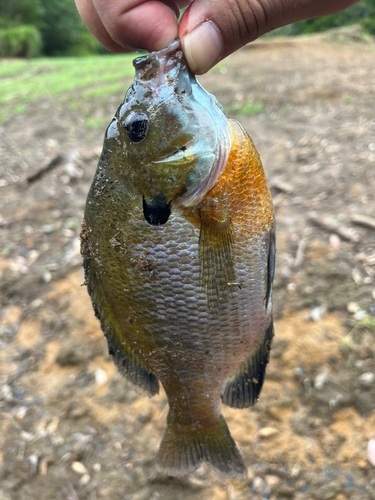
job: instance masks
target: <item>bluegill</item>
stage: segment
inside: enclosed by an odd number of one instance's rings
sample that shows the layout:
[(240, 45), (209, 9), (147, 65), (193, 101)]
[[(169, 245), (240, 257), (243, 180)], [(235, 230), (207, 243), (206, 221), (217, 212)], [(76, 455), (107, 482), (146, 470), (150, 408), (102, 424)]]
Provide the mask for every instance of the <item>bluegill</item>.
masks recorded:
[(86, 282), (94, 309), (108, 342), (109, 352), (118, 368), (128, 379), (151, 395), (159, 393), (159, 379), (167, 394), (169, 405), (166, 430), (157, 459), (157, 468), (170, 475), (178, 476), (192, 472), (203, 460), (224, 476), (237, 479), (246, 477), (246, 466), (222, 416), (220, 402), (234, 408), (247, 408), (257, 401), (263, 384), (273, 333), (271, 298), (275, 256), (275, 237), (272, 201), (260, 159), (251, 139), (238, 122), (227, 117), (218, 101), (200, 86), (188, 69), (177, 39), (168, 48), (134, 60), (135, 78), (106, 132), (103, 150), (87, 200), (81, 237)]

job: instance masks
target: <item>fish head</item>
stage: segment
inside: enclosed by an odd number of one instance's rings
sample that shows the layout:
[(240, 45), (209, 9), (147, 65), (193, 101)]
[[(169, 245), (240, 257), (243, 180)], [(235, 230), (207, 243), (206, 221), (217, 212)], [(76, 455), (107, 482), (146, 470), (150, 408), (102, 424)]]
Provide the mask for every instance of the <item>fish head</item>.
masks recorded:
[(181, 51), (179, 41), (175, 40), (167, 49), (134, 59), (135, 78), (106, 133), (105, 146), (111, 153), (111, 163), (114, 167), (116, 176), (132, 193), (143, 197), (143, 209), (146, 220), (151, 224), (162, 224), (166, 222), (172, 209), (181, 206), (192, 206), (198, 203), (215, 183), (225, 166), (230, 148), (230, 131), (226, 116), (217, 100), (202, 88), (188, 69)]

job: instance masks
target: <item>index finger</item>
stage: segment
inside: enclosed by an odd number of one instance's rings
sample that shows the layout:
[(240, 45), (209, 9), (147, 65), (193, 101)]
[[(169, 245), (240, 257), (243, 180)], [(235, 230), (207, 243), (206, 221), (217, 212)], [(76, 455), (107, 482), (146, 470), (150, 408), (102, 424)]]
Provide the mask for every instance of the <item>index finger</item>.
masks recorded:
[(145, 49), (149, 51), (160, 50), (164, 48), (178, 36), (178, 25), (179, 5), (182, 0), (165, 0), (161, 1), (149, 0), (76, 0), (77, 8), (84, 22), (97, 39), (109, 50), (113, 52), (128, 52), (135, 49)]

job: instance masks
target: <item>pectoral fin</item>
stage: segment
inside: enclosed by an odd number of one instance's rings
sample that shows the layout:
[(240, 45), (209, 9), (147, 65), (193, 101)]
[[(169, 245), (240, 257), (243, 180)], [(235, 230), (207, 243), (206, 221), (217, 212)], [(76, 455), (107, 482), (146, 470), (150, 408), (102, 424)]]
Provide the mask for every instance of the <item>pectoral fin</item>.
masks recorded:
[(206, 295), (208, 303), (217, 305), (228, 295), (229, 284), (235, 282), (235, 276), (233, 262), (233, 231), (229, 217), (225, 213), (221, 213), (219, 207), (212, 206), (206, 206), (201, 209), (201, 223), (199, 244), (200, 271), (202, 287)]
[(263, 342), (251, 356), (241, 366), (235, 375), (226, 384), (222, 397), (223, 404), (235, 408), (246, 408), (255, 404), (259, 397), (265, 377), (266, 366), (269, 360), (271, 345), (274, 334), (273, 320), (272, 319), (265, 333)]

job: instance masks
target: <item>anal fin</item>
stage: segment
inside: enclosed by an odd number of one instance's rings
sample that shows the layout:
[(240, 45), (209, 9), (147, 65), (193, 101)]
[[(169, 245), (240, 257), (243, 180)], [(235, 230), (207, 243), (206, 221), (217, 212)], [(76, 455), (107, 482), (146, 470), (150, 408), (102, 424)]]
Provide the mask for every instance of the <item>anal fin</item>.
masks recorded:
[(271, 319), (269, 326), (266, 330), (263, 342), (241, 366), (234, 376), (226, 384), (222, 397), (223, 404), (235, 408), (246, 408), (254, 405), (258, 400), (263, 384), (265, 376), (266, 366), (269, 360), (269, 355), (274, 334), (273, 320)]
[(120, 350), (117, 345), (117, 344), (107, 330), (106, 336), (108, 344), (109, 353), (112, 357), (120, 373), (126, 377), (129, 381), (143, 390), (144, 390), (151, 396), (155, 395), (159, 393), (159, 382), (157, 376), (150, 370), (142, 365), (139, 360), (135, 357), (133, 353), (127, 351), (126, 347), (124, 345)]
[(100, 320), (101, 328), (107, 340), (108, 344), (109, 353), (112, 357), (120, 373), (124, 375), (129, 381), (143, 390), (150, 396), (155, 395), (159, 393), (159, 382), (157, 377), (153, 372), (143, 365), (136, 355), (129, 349), (123, 340), (123, 336), (120, 328), (117, 324), (106, 299), (105, 295), (102, 291), (100, 282), (97, 274), (93, 268), (87, 243), (83, 240), (83, 252), (85, 256), (84, 261), (85, 281), (91, 300), (96, 317)]

